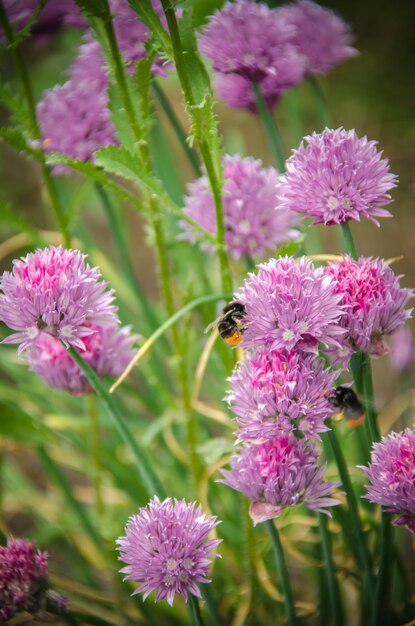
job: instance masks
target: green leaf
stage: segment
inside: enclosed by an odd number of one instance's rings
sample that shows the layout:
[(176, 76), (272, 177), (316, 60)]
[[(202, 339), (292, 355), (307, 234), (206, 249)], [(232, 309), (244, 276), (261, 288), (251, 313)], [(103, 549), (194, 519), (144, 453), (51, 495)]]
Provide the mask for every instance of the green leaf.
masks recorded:
[(20, 443), (35, 444), (53, 442), (55, 438), (51, 431), (46, 428), (34, 418), (17, 406), (10, 402), (2, 402), (0, 405), (0, 433), (4, 438), (13, 440)]
[(2, 223), (14, 226), (18, 232), (23, 232), (27, 234), (35, 245), (47, 245), (47, 242), (42, 238), (37, 229), (18, 215), (15, 210), (10, 207), (10, 205), (0, 198), (0, 211)]
[(110, 11), (108, 3), (101, 0), (75, 0), (81, 11), (83, 13), (89, 18), (110, 19), (111, 17)]
[(161, 48), (169, 60), (173, 60), (173, 51), (170, 38), (163, 26), (158, 15), (153, 8), (150, 0), (129, 0), (129, 4), (134, 11), (136, 11), (140, 18), (148, 27), (152, 35), (159, 43)]
[(28, 111), (27, 107), (21, 98), (10, 84), (5, 82), (3, 83), (0, 82), (0, 100), (7, 108), (10, 112), (13, 121), (17, 124), (25, 127), (28, 119)]
[(12, 46), (17, 46), (26, 38), (30, 35), (32, 27), (33, 27), (46, 4), (47, 0), (39, 0), (35, 8), (24, 27), (18, 31), (15, 32), (14, 40)]
[(18, 150), (22, 151), (39, 160), (43, 160), (44, 154), (42, 150), (34, 147), (30, 145), (24, 133), (20, 128), (16, 127), (0, 127), (0, 137)]

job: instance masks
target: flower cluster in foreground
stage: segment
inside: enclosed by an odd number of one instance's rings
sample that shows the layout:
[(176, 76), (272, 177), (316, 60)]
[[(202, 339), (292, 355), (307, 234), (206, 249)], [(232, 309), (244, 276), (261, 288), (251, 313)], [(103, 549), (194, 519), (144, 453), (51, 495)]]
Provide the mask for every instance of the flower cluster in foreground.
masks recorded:
[(302, 0), (272, 10), (264, 3), (247, 0), (238, 0), (234, 2), (228, 2), (210, 18), (199, 39), (200, 50), (212, 61), (213, 68), (216, 72), (215, 84), (219, 94), (229, 106), (256, 111), (256, 98), (253, 85), (258, 86), (269, 107), (273, 106), (287, 89), (301, 82), (305, 75), (323, 74), (340, 62), (356, 54), (356, 50), (351, 47), (352, 36), (347, 25), (331, 11), (306, 0)]
[[(229, 252), (234, 259), (239, 259), (244, 256), (251, 257), (264, 255), (267, 250), (273, 250), (282, 243), (298, 238), (300, 233), (293, 228), (297, 224), (296, 214), (281, 207), (279, 199), (279, 173), (272, 167), (262, 168), (262, 162), (251, 157), (244, 158), (226, 155), (223, 160), (224, 174), (223, 209), (226, 241)], [(212, 234), (216, 234), (216, 217), (213, 197), (206, 174), (188, 185), (188, 194), (185, 199), (184, 213), (197, 222), (203, 229)], [(199, 239), (203, 239), (203, 235), (186, 222), (180, 222), (184, 232), (181, 238), (188, 239), (193, 243)], [(205, 249), (213, 253), (212, 248), (205, 245)]]
[(360, 468), (365, 471), (370, 482), (367, 488), (367, 493), (365, 497), (373, 503), (381, 505), (385, 511), (397, 514), (399, 516), (392, 522), (396, 525), (405, 525), (411, 531), (415, 533), (415, 432), (409, 428), (399, 433), (392, 433), (373, 445), (370, 465), (366, 468)]
[(220, 481), (241, 492), (251, 501), (250, 515), (255, 524), (277, 517), (287, 508), (303, 502), (310, 510), (328, 514), (327, 508), (341, 503), (330, 496), (334, 488), (338, 487), (339, 483), (323, 481), (324, 467), (319, 465), (317, 452), (314, 446), (306, 440), (301, 440), (292, 435), (282, 434), (265, 442), (242, 447), (239, 452), (231, 458), (231, 470), (222, 470), (223, 479)]
[(147, 506), (140, 509), (138, 513), (130, 518), (125, 529), (125, 535), (117, 540), (121, 560), (128, 564), (120, 571), (125, 574), (124, 580), (131, 580), (140, 584), (134, 593), (143, 593), (143, 600), (152, 592), (156, 592), (155, 601), (165, 599), (172, 606), (176, 594), (182, 595), (187, 602), (189, 592), (200, 599), (201, 594), (198, 584), (210, 582), (206, 577), (214, 554), (212, 552), (222, 540), (207, 537), (219, 523), (215, 517), (206, 517), (197, 503), (188, 503), (184, 500), (172, 500), (168, 498), (162, 502), (155, 496)]

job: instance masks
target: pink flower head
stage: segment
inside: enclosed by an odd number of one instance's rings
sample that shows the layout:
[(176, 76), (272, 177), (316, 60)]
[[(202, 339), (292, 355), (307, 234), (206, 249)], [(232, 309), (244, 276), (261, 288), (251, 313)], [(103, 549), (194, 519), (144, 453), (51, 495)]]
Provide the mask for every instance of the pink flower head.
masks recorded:
[(326, 73), (339, 63), (358, 54), (357, 50), (350, 45), (353, 39), (350, 27), (339, 17), (335, 13), (328, 9), (308, 0), (297, 0), (296, 2), (281, 7), (279, 11), (286, 19), (288, 23), (294, 25), (295, 31), (293, 41), (306, 60), (306, 74), (311, 75), (317, 75)]
[[(31, 369), (40, 377), (43, 382), (51, 387), (67, 391), (74, 395), (85, 395), (93, 391), (85, 377), (57, 338), (42, 332), (37, 340), (27, 351), (26, 357)], [(130, 334), (130, 326), (119, 329), (115, 326), (105, 328), (90, 324), (89, 328), (94, 332), (80, 338), (85, 346), (85, 350), (78, 350), (83, 358), (94, 370), (100, 377), (107, 376), (117, 376), (122, 373), (132, 358), (134, 353), (132, 347), (138, 336)]]
[(28, 540), (9, 537), (6, 546), (0, 546), (0, 622), (4, 622), (11, 618), (19, 611), (23, 610), (34, 612), (40, 608), (41, 601), (44, 596), (48, 570), (47, 562), (48, 556), (46, 552), (41, 552)]
[[(86, 24), (81, 17), (79, 9), (74, 0), (49, 0), (45, 5), (31, 30), (31, 34), (38, 36), (52, 34), (58, 30), (63, 25), (69, 25), (83, 28)], [(4, 7), (9, 20), (13, 26), (19, 30), (24, 28), (27, 24), (35, 11), (38, 4), (38, 0), (4, 0)]]
[(380, 259), (361, 257), (356, 261), (346, 256), (340, 261), (332, 263), (326, 268), (326, 274), (332, 278), (336, 293), (342, 296), (342, 303), (345, 308), (345, 314), (341, 320), (341, 324), (347, 331), (346, 337), (351, 347), (375, 356), (380, 356), (389, 351), (384, 339), (384, 335), (392, 335), (411, 315), (412, 309), (405, 309), (407, 302), (414, 294), (412, 290), (400, 287), (399, 279), (385, 262)]
[(400, 373), (409, 371), (415, 363), (415, 342), (411, 331), (408, 326), (402, 326), (391, 336), (391, 344), (390, 359), (395, 370)]
[(366, 473), (370, 482), (367, 488), (367, 495), (363, 496), (373, 503), (381, 505), (385, 511), (400, 515), (393, 523), (397, 525), (406, 525), (410, 531), (415, 532), (415, 431), (407, 429), (399, 433), (392, 432), (378, 443), (374, 443), (371, 455), (371, 461), (368, 467), (361, 467)]
[(263, 351), (249, 356), (235, 370), (230, 380), (231, 388), (226, 398), (235, 414), (239, 428), (237, 434), (240, 440), (261, 441), (275, 437), (283, 432), (298, 431), (307, 437), (319, 438), (319, 433), (329, 430), (324, 421), (333, 415), (333, 408), (328, 399), (333, 387), (337, 374), (324, 369), (323, 360), (310, 354), (300, 354), (296, 352), (287, 352)]
[[(225, 155), (224, 160), (224, 181), (223, 206), (227, 245), (232, 257), (238, 259), (245, 255), (252, 257), (265, 254), (266, 249), (274, 250), (280, 244), (298, 237), (300, 233), (292, 228), (297, 223), (293, 213), (280, 207), (278, 193), (279, 173), (272, 167), (264, 168), (261, 161), (250, 157), (244, 158)], [(184, 213), (197, 222), (209, 233), (216, 234), (216, 220), (214, 203), (207, 176), (205, 175), (188, 185), (189, 194), (185, 199)], [(185, 232), (181, 237), (194, 242), (203, 237), (201, 233), (195, 230), (187, 222), (180, 222)], [(213, 253), (212, 248), (205, 245), (205, 249)]]
[(343, 313), (340, 295), (335, 293), (335, 288), (332, 279), (325, 275), (323, 268), (315, 268), (311, 262), (302, 258), (296, 259), (286, 257), (277, 259), (271, 259), (267, 262), (259, 265), (257, 274), (250, 273), (244, 286), (237, 292), (234, 299), (245, 306), (246, 314), (244, 321), (246, 327), (242, 345), (246, 348), (264, 349), (268, 351), (295, 350), (317, 353), (319, 344), (339, 346), (345, 331), (339, 323)]
[(85, 262), (85, 256), (78, 251), (51, 246), (43, 250), (39, 250), (13, 262), (12, 272), (4, 272), (0, 282), (0, 318), (9, 328), (18, 331), (5, 339), (4, 343), (20, 343), (19, 353), (36, 343), (42, 333), (47, 333), (60, 339), (66, 346), (71, 345), (81, 350), (87, 349), (82, 338), (95, 332), (91, 325), (105, 326), (114, 326), (119, 322), (116, 313), (117, 307), (112, 303), (114, 299), (113, 290), (105, 291), (107, 283), (102, 280), (98, 268), (91, 268)]
[(249, 0), (238, 0), (234, 2), (228, 2), (210, 18), (199, 40), (200, 51), (212, 61), (214, 71), (219, 72), (217, 83), (218, 92), (230, 106), (255, 110), (256, 104), (253, 83), (257, 83), (269, 105), (274, 105), (282, 93), (295, 84), (300, 83), (304, 75), (305, 60), (292, 42), (294, 28), (276, 9), (270, 9), (267, 5)]
[(389, 163), (376, 148), (377, 141), (370, 141), (365, 137), (359, 138), (354, 130), (347, 131), (342, 128), (334, 130), (326, 128), (322, 133), (306, 136), (305, 140), (286, 162), (287, 170), (282, 180), (281, 192), (283, 203), (288, 209), (302, 213), (314, 220), (313, 224), (323, 223), (327, 225), (338, 224), (354, 219), (359, 221), (362, 216), (370, 219), (378, 225), (377, 217), (391, 217), (390, 212), (381, 207), (392, 202), (389, 190), (396, 186), (397, 177), (389, 171)]
[(322, 481), (325, 467), (319, 465), (316, 448), (306, 439), (301, 440), (290, 434), (283, 434), (260, 444), (254, 444), (241, 448), (240, 452), (231, 458), (231, 470), (220, 470), (224, 478), (219, 481), (244, 494), (251, 501), (250, 516), (255, 524), (277, 517), (287, 508), (302, 502), (311, 510), (330, 515), (325, 508), (339, 504), (339, 500), (329, 497), (334, 488), (338, 487), (339, 483)]
[(213, 554), (210, 553), (222, 541), (218, 539), (208, 539), (208, 535), (219, 522), (215, 517), (206, 517), (199, 506), (194, 503), (187, 504), (185, 500), (172, 500), (168, 498), (162, 502), (155, 496), (146, 507), (141, 508), (137, 515), (130, 517), (125, 530), (126, 537), (120, 537), (117, 541), (120, 557), (128, 565), (120, 571), (126, 575), (124, 580), (131, 580), (140, 584), (133, 594), (142, 593), (144, 601), (154, 590), (156, 594), (155, 601), (166, 599), (169, 604), (173, 605), (175, 594), (181, 594), (187, 602), (189, 592), (200, 599), (201, 594), (197, 584), (211, 582), (206, 578)]

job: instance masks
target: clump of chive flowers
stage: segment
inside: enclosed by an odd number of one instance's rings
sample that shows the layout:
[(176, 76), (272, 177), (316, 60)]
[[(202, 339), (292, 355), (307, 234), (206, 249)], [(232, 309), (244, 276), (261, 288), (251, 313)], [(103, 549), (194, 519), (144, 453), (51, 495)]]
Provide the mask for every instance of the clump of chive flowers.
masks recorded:
[(390, 359), (394, 369), (399, 373), (408, 373), (415, 364), (415, 342), (411, 331), (408, 326), (402, 326), (391, 336), (391, 342)]
[(303, 79), (306, 61), (292, 42), (295, 29), (276, 9), (270, 9), (265, 3), (257, 3), (250, 0), (238, 0), (234, 2), (228, 2), (210, 18), (199, 39), (199, 48), (212, 62), (213, 68), (217, 73), (215, 82), (218, 93), (229, 106), (256, 110), (256, 101), (253, 85), (257, 84), (269, 106), (273, 106), (288, 88), (299, 83)]
[[(245, 256), (252, 257), (265, 254), (266, 250), (275, 249), (278, 245), (299, 237), (299, 232), (293, 228), (297, 222), (295, 214), (290, 211), (281, 208), (278, 195), (279, 173), (272, 167), (263, 168), (261, 161), (251, 157), (243, 158), (236, 156), (225, 155), (223, 160), (224, 174), (223, 209), (226, 242), (231, 255), (235, 260)], [(185, 198), (184, 213), (198, 223), (203, 229), (212, 234), (216, 233), (216, 218), (214, 202), (207, 176), (203, 176), (188, 185), (188, 194)], [(188, 222), (180, 222), (181, 226), (185, 231), (181, 238), (188, 239), (193, 243), (203, 239), (203, 233), (194, 229)], [(202, 243), (204, 249), (213, 253), (212, 248)]]
[(6, 546), (0, 546), (0, 622), (5, 622), (14, 616), (19, 611), (27, 611), (32, 614), (39, 610), (47, 597), (52, 600), (58, 610), (66, 608), (66, 600), (62, 597), (47, 591), (47, 579), (48, 569), (47, 562), (48, 556), (46, 552), (42, 552), (28, 540), (9, 537)]
[(312, 263), (303, 257), (296, 259), (289, 257), (281, 257), (258, 265), (258, 272), (249, 274), (244, 285), (235, 295), (234, 299), (244, 305), (246, 312), (244, 323), (246, 327), (243, 338), (243, 348), (264, 349), (268, 351), (295, 350), (317, 353), (320, 343), (325, 346), (341, 346), (344, 330), (339, 323), (344, 312), (341, 304), (342, 296), (335, 292), (334, 280), (324, 272), (324, 268), (315, 268)]
[(101, 279), (101, 275), (98, 268), (91, 268), (85, 261), (85, 255), (76, 250), (68, 250), (61, 247), (51, 246), (45, 249), (39, 249), (13, 262), (12, 272), (5, 271), (0, 280), (0, 320), (16, 332), (6, 338), (2, 342), (19, 344), (19, 353), (36, 343), (41, 333), (47, 333), (61, 340), (66, 346), (71, 345), (81, 350), (85, 349), (84, 337), (95, 332), (91, 324), (104, 327), (118, 325), (117, 308), (113, 303), (114, 298), (113, 290), (106, 291), (107, 283)]
[(411, 315), (412, 309), (405, 309), (409, 299), (413, 297), (414, 291), (400, 286), (399, 279), (385, 262), (380, 259), (361, 257), (356, 261), (346, 255), (339, 261), (329, 264), (326, 269), (326, 275), (332, 278), (336, 294), (341, 295), (345, 313), (339, 322), (346, 330), (346, 339), (353, 350), (359, 350), (374, 356), (381, 356), (390, 351), (383, 336), (393, 334)]
[(217, 555), (212, 552), (222, 540), (208, 538), (209, 533), (220, 523), (215, 517), (207, 517), (196, 503), (188, 503), (184, 500), (173, 500), (168, 498), (161, 502), (155, 495), (146, 507), (141, 508), (138, 513), (130, 518), (125, 529), (125, 535), (117, 540), (120, 555), (119, 559), (128, 565), (119, 571), (125, 574), (124, 580), (131, 580), (140, 584), (133, 594), (142, 593), (144, 601), (152, 592), (156, 592), (155, 601), (166, 599), (171, 606), (177, 593), (182, 595), (187, 603), (189, 593), (200, 599), (201, 595), (198, 584), (210, 582), (206, 577), (208, 573), (212, 558)]
[(328, 398), (332, 391), (337, 373), (324, 369), (324, 360), (308, 353), (301, 355), (296, 352), (261, 351), (247, 356), (246, 360), (240, 363), (229, 380), (231, 388), (226, 397), (231, 409), (236, 416), (236, 421), (239, 427), (236, 433), (239, 440), (260, 441), (270, 439), (283, 432), (297, 431), (307, 437), (319, 438), (319, 433), (329, 430), (324, 421), (333, 415), (333, 407)]
[(231, 470), (221, 470), (223, 478), (219, 481), (242, 493), (251, 501), (250, 512), (254, 525), (279, 516), (286, 509), (301, 503), (313, 511), (330, 514), (325, 508), (339, 504), (338, 500), (331, 497), (333, 490), (340, 485), (335, 482), (326, 482), (322, 479), (326, 467), (319, 465), (317, 449), (307, 439), (299, 439), (291, 434), (281, 434), (260, 444), (253, 444), (242, 446), (239, 452), (231, 457)]
[[(41, 379), (48, 386), (69, 392), (73, 395), (85, 395), (91, 393), (92, 389), (84, 375), (57, 338), (42, 332), (36, 342), (30, 346), (26, 353), (26, 359), (30, 367)], [(84, 345), (84, 350), (78, 349), (84, 360), (89, 364), (99, 377), (108, 376), (119, 376), (127, 366), (135, 354), (132, 348), (138, 336), (131, 334), (130, 327), (119, 328), (115, 326), (103, 328), (90, 323), (89, 327), (94, 332), (80, 338)]]
[(368, 141), (367, 137), (359, 138), (354, 130), (347, 131), (342, 128), (334, 130), (326, 128), (322, 133), (315, 133), (306, 137), (300, 146), (286, 162), (286, 172), (282, 179), (281, 190), (282, 203), (288, 209), (305, 214), (307, 217), (314, 218), (313, 224), (323, 223), (327, 225), (344, 223), (352, 219), (359, 220), (364, 216), (379, 225), (376, 217), (391, 217), (390, 212), (383, 208), (392, 201), (389, 191), (397, 185), (397, 177), (389, 171), (389, 161), (376, 149), (377, 141)]
[(409, 428), (399, 433), (393, 432), (387, 436), (382, 438), (380, 442), (374, 443), (371, 455), (371, 460), (367, 468), (361, 467), (366, 473), (370, 483), (367, 487), (367, 495), (363, 496), (371, 502), (382, 506), (385, 512), (399, 514), (393, 523), (397, 525), (405, 525), (410, 531), (415, 532), (415, 432)]
[(292, 40), (306, 60), (306, 75), (320, 75), (326, 73), (339, 63), (357, 55), (358, 51), (351, 46), (353, 38), (350, 26), (332, 11), (308, 0), (297, 0), (297, 1), (279, 8), (279, 12), (295, 27), (295, 33)]

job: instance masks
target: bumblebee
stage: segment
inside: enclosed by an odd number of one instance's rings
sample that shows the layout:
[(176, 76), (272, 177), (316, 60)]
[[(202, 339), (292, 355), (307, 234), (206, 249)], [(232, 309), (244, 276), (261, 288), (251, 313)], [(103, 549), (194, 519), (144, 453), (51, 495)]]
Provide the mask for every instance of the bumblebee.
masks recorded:
[(225, 342), (233, 346), (237, 346), (242, 340), (245, 327), (243, 320), (246, 314), (244, 305), (238, 302), (231, 302), (223, 308), (221, 315), (211, 324), (207, 328), (205, 332), (209, 331), (212, 327), (217, 328), (220, 335)]
[(329, 396), (329, 400), (334, 407), (340, 410), (340, 415), (345, 417), (347, 425), (351, 428), (353, 428), (363, 423), (365, 416), (365, 411), (363, 406), (355, 393), (351, 388), (344, 386), (337, 386), (334, 391), (333, 395)]

